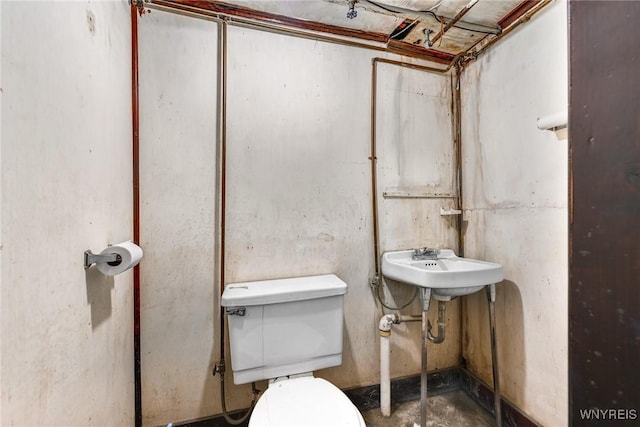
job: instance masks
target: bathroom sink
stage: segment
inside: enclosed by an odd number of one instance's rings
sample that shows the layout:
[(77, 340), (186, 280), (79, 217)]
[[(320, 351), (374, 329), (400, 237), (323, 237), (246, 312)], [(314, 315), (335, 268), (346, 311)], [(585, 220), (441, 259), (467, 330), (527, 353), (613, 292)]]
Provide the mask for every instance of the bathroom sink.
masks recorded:
[(447, 300), (453, 297), (473, 293), (481, 289), (486, 285), (498, 283), (503, 280), (503, 270), (500, 264), (478, 260), (458, 257), (452, 250), (442, 249), (435, 259), (413, 259), (414, 251), (410, 250), (387, 252), (382, 255), (382, 273), (384, 277), (413, 285), (432, 289), (432, 294), (436, 299)]

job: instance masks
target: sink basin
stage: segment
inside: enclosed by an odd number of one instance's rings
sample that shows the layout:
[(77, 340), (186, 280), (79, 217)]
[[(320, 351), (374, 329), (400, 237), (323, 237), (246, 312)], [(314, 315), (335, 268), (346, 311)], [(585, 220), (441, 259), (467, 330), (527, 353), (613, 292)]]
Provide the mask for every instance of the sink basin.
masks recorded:
[(453, 297), (473, 293), (481, 289), (486, 285), (498, 283), (503, 280), (503, 270), (500, 264), (478, 260), (458, 257), (452, 250), (442, 249), (436, 259), (413, 260), (413, 250), (396, 251), (384, 253), (382, 259), (382, 273), (384, 277), (413, 285), (432, 289), (432, 295), (437, 299), (446, 301)]

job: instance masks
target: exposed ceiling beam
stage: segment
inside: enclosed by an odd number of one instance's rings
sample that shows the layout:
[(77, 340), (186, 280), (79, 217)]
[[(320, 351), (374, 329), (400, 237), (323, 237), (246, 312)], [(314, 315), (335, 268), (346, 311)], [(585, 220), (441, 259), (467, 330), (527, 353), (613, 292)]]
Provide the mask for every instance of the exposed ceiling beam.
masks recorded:
[(386, 48), (378, 49), (397, 54), (418, 58), (438, 63), (449, 65), (456, 55), (434, 49), (429, 49), (407, 43), (390, 40), (388, 34), (353, 29), (285, 16), (256, 10), (219, 1), (197, 0), (147, 0), (148, 5), (157, 5), (165, 8), (186, 11), (192, 14), (200, 14), (221, 19), (228, 18), (239, 18), (251, 21), (260, 22), (278, 25), (284, 27), (295, 28), (307, 31), (324, 33), (342, 37), (346, 37), (386, 44)]
[(456, 55), (432, 49), (427, 49), (421, 46), (394, 40), (390, 40), (387, 44), (387, 50), (391, 53), (428, 60), (430, 61), (449, 65)]
[[(173, 4), (180, 6), (186, 6), (192, 9), (205, 11), (222, 16), (230, 16), (271, 23), (312, 31), (328, 33), (340, 36), (356, 38), (369, 41), (384, 43), (388, 40), (388, 34), (365, 31), (354, 29), (307, 20), (300, 19), (262, 11), (218, 1), (196, 0), (163, 0), (162, 4), (166, 6)], [(149, 3), (156, 3), (156, 1), (152, 0)]]
[(502, 28), (506, 28), (531, 9), (543, 0), (525, 0), (508, 13), (502, 18), (498, 21), (498, 25)]
[(433, 38), (433, 39), (429, 40), (429, 46), (433, 46), (440, 38), (444, 36), (444, 34), (458, 22), (465, 14), (471, 10), (471, 8), (480, 0), (472, 0), (458, 12)]
[[(231, 24), (255, 29), (308, 38), (411, 57), (451, 66), (456, 61), (470, 52), (474, 58), (529, 18), (552, 0), (524, 0), (497, 22), (495, 37), (482, 37), (470, 46), (462, 47), (459, 52), (449, 53), (429, 47), (423, 47), (418, 41), (414, 42), (395, 40), (388, 34), (339, 26), (251, 9), (247, 7), (214, 0), (131, 0), (134, 4), (141, 3), (147, 7), (215, 20), (225, 20)], [(442, 28), (431, 41), (430, 47), (434, 42), (442, 39), (446, 31), (463, 22), (461, 18), (476, 4), (478, 0), (471, 0), (452, 19), (441, 18)], [(360, 0), (380, 7), (376, 1)], [(434, 14), (430, 11), (417, 11), (418, 14)]]

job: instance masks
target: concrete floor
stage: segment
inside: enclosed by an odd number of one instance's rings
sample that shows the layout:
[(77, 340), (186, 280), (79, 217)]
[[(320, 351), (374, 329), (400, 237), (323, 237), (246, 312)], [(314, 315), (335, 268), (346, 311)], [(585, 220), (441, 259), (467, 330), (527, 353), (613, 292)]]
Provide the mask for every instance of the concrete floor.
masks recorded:
[[(428, 398), (427, 413), (427, 426), (432, 427), (491, 427), (495, 425), (495, 421), (492, 415), (478, 405), (467, 395), (462, 391), (456, 391)], [(412, 427), (420, 425), (420, 404), (419, 400), (392, 406), (392, 415), (388, 419), (382, 416), (379, 408), (366, 411), (362, 413), (368, 427)]]

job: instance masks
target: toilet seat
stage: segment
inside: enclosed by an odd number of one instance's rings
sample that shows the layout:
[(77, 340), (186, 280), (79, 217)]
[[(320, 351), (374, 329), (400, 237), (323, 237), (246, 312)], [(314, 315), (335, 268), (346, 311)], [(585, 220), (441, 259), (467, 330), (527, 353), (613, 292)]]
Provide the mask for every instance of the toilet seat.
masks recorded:
[(359, 411), (341, 390), (326, 380), (309, 376), (303, 376), (290, 379), (278, 380), (270, 384), (258, 401), (254, 409), (249, 422), (249, 427), (366, 427), (365, 423)]

